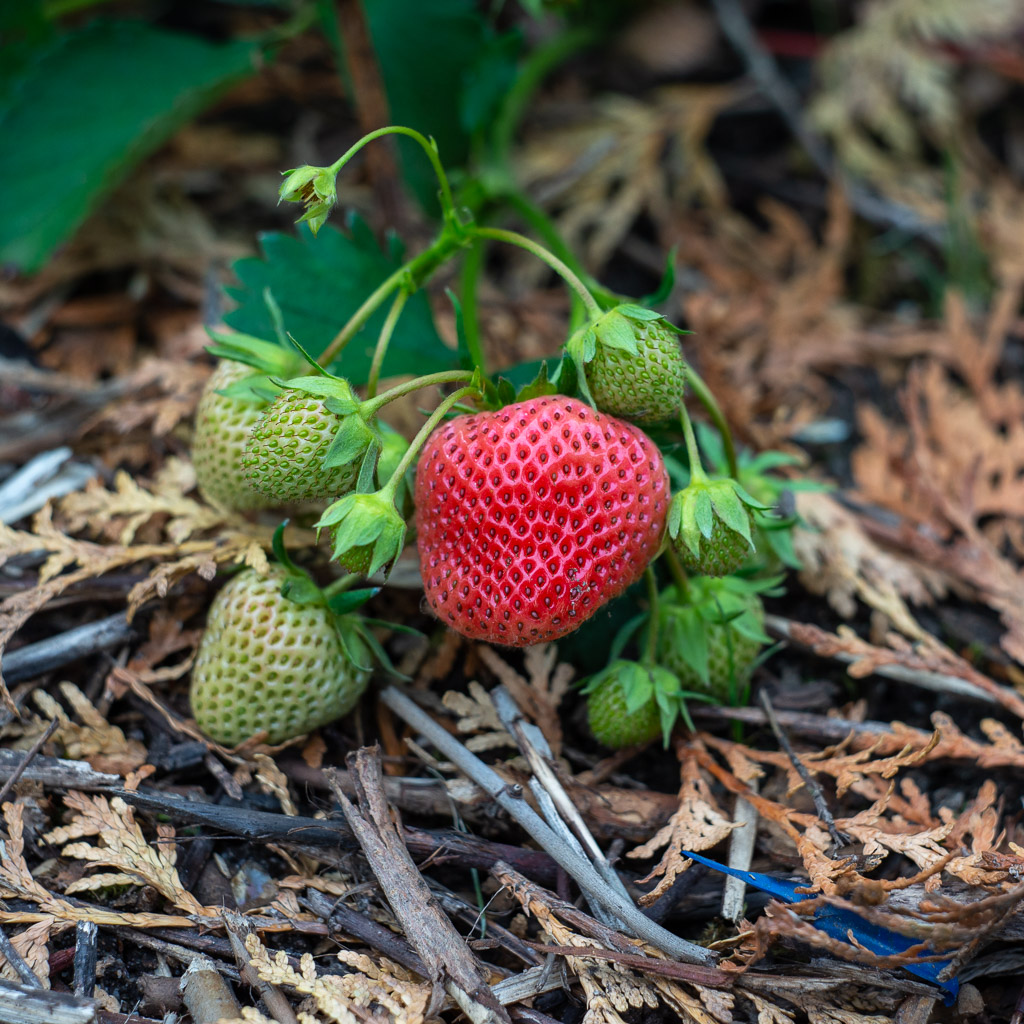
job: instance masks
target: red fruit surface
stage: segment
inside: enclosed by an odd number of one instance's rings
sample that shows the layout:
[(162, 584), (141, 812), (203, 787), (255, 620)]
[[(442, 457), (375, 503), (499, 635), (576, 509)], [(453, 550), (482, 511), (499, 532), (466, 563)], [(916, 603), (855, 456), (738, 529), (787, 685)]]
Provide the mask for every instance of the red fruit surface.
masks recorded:
[(574, 630), (639, 578), (660, 547), (669, 501), (669, 482), (659, 450), (641, 430), (570, 398), (555, 396), (516, 403), (497, 411), (459, 417), (438, 427), (419, 456), (415, 497), (420, 566), (427, 598), (438, 617), (467, 637), (509, 646), (525, 646), (553, 640)]

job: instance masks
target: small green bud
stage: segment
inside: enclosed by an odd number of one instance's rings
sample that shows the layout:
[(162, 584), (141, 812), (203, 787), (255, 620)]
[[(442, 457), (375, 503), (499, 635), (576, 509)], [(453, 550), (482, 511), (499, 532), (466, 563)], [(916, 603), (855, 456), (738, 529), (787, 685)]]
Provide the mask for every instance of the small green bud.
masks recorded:
[(305, 205), (305, 212), (298, 222), (307, 222), (315, 236), (326, 221), (332, 208), (337, 203), (336, 174), (329, 168), (306, 166), (284, 172), (286, 177), (279, 190), (279, 201), (300, 202)]

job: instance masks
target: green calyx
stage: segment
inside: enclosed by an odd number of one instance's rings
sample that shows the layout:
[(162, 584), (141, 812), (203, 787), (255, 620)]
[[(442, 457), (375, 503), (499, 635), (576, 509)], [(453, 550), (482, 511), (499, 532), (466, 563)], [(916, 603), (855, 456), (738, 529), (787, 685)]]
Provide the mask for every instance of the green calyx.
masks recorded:
[(684, 589), (672, 585), (659, 594), (658, 627), (656, 655), (659, 663), (671, 669), (686, 687), (701, 691), (706, 699), (718, 700), (735, 706), (745, 702), (745, 689), (759, 652), (770, 640), (764, 630), (763, 595), (778, 595), (780, 578), (749, 580), (734, 576), (712, 577), (690, 578)]
[(238, 363), (250, 368), (251, 373), (217, 392), (223, 396), (249, 402), (271, 402), (280, 390), (277, 379), (296, 373), (302, 366), (302, 357), (296, 352), (283, 347), (279, 344), (245, 334), (208, 330), (213, 343), (207, 347), (207, 352), (218, 359)]
[(388, 574), (403, 549), (407, 526), (394, 501), (396, 487), (392, 478), (381, 490), (371, 493), (354, 493), (343, 496), (327, 508), (315, 526), (319, 529), (327, 528), (331, 531), (333, 546), (333, 558), (346, 570), (366, 576), (371, 576), (382, 569)]
[(731, 478), (709, 478), (701, 472), (694, 473), (688, 486), (674, 496), (669, 509), (667, 525), (669, 535), (687, 566), (701, 572), (702, 560), (715, 553), (715, 549), (723, 545), (730, 545), (742, 556), (755, 550), (752, 534), (753, 516), (768, 508), (749, 495), (739, 482)]
[(299, 222), (307, 222), (314, 236), (327, 220), (331, 210), (337, 202), (336, 181), (336, 172), (330, 167), (304, 166), (283, 172), (285, 179), (279, 190), (279, 201), (295, 202), (304, 204), (305, 211)]
[[(611, 746), (621, 746), (650, 741), (660, 732), (666, 748), (673, 728), (685, 704), (679, 679), (670, 671), (657, 665), (619, 658), (587, 680), (582, 692), (591, 698), (589, 710), (592, 730), (599, 740)], [(625, 719), (615, 716), (621, 705)]]

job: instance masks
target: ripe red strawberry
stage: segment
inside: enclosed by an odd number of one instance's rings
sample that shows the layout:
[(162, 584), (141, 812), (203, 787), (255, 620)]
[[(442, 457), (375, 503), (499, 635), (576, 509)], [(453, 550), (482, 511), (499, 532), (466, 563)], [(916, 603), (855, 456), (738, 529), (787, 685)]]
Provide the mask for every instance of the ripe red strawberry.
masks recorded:
[(251, 367), (229, 359), (221, 359), (204, 388), (197, 410), (192, 446), (192, 456), (199, 490), (204, 499), (213, 505), (235, 511), (268, 508), (278, 503), (251, 488), (240, 466), (249, 433), (266, 408), (267, 403), (253, 397), (249, 400), (218, 394), (222, 390), (258, 373)]
[(367, 685), (370, 655), (353, 617), (349, 620), (332, 612), (322, 603), (299, 604), (282, 594), (282, 585), (296, 577), (284, 568), (275, 565), (266, 576), (247, 568), (220, 591), (211, 606), (192, 673), (191, 700), (193, 714), (201, 730), (220, 743), (234, 745), (265, 729), (270, 743), (278, 743), (336, 719), (352, 708)]
[(281, 393), (252, 427), (242, 463), (251, 487), (279, 503), (300, 502), (340, 496), (355, 487), (359, 469), (358, 461), (324, 469), (323, 462), (345, 418), (328, 409), (323, 398), (303, 390), (289, 389)]
[(524, 646), (552, 640), (571, 632), (640, 577), (661, 544), (668, 502), (668, 481), (661, 455), (652, 441), (636, 427), (596, 412), (576, 399), (554, 396), (516, 403), (500, 410), (456, 418), (434, 430), (419, 457), (415, 494), (419, 557), (426, 595), (436, 614), (464, 636), (510, 646)]

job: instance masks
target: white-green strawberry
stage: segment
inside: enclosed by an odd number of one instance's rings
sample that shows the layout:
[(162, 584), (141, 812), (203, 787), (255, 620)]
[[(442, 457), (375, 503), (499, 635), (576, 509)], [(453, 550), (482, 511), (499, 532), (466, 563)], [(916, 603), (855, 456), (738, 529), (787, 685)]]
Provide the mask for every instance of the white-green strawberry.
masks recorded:
[(250, 432), (269, 404), (250, 392), (249, 397), (219, 394), (258, 374), (252, 367), (229, 359), (221, 359), (208, 380), (197, 407), (192, 445), (192, 457), (198, 488), (204, 500), (217, 507), (232, 511), (243, 511), (272, 507), (279, 503), (250, 487), (242, 468), (242, 459)]
[[(233, 746), (263, 731), (268, 743), (278, 743), (300, 735), (340, 717), (353, 708), (369, 682), (371, 654), (360, 630), (358, 616), (333, 613), (307, 576), (276, 565), (265, 576), (250, 567), (224, 586), (212, 603), (192, 673), (191, 698), (193, 716), (202, 731), (221, 744)], [(290, 589), (303, 603), (286, 596)]]

